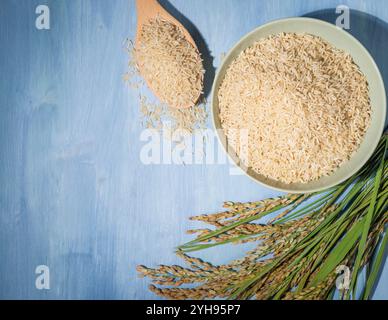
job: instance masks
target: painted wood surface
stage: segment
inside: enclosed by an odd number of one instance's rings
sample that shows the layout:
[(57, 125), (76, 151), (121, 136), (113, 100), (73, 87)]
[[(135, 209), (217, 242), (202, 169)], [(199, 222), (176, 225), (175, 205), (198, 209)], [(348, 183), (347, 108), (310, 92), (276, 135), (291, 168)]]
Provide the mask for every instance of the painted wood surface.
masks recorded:
[[(230, 175), (230, 165), (143, 165), (138, 156), (144, 143), (139, 140), (141, 131), (138, 92), (124, 84), (122, 78), (127, 69), (128, 58), (122, 44), (127, 37), (134, 38), (136, 22), (135, 2), (126, 0), (45, 0), (0, 0), (0, 298), (59, 299), (146, 299), (157, 298), (147, 290), (148, 280), (136, 278), (135, 266), (180, 263), (173, 253), (174, 247), (190, 238), (184, 232), (195, 225), (187, 220), (190, 215), (218, 211), (225, 200), (248, 201), (278, 195), (272, 191), (256, 184), (246, 177)], [(388, 46), (387, 22), (388, 18), (388, 2), (383, 0), (336, 1), (268, 0), (172, 0), (161, 2), (173, 7), (196, 27), (191, 30), (197, 38), (200, 31), (203, 47), (207, 47), (214, 59), (214, 66), (219, 65), (221, 55), (245, 34), (261, 24), (278, 18), (302, 15), (343, 4), (373, 16), (359, 14), (351, 23), (352, 31), (366, 44), (376, 59), (386, 80), (388, 76), (386, 53)], [(215, 262), (224, 262), (242, 255), (242, 248), (232, 247), (227, 250), (214, 249), (200, 255)], [(35, 8), (40, 4), (48, 4), (51, 14), (51, 30), (35, 29)], [(37, 290), (35, 286), (35, 267), (42, 264), (50, 267), (50, 290)], [(374, 296), (378, 299), (388, 299), (388, 269), (386, 265)], [(331, 11), (318, 14), (332, 20)]]

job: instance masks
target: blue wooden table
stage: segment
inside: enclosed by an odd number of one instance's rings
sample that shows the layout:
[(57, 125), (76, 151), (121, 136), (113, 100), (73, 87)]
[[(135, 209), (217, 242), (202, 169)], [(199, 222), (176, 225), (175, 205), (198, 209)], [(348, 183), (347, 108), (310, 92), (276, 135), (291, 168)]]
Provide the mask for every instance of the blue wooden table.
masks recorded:
[[(138, 156), (144, 143), (140, 141), (141, 125), (137, 90), (128, 88), (121, 78), (127, 70), (128, 57), (123, 48), (123, 40), (134, 37), (136, 18), (134, 1), (122, 0), (41, 0), (0, 0), (0, 294), (0, 298), (56, 299), (142, 299), (156, 298), (147, 289), (148, 279), (137, 279), (135, 266), (180, 263), (172, 249), (190, 238), (184, 232), (195, 225), (187, 220), (193, 214), (216, 212), (224, 200), (249, 201), (277, 195), (272, 191), (260, 186), (244, 176), (230, 175), (230, 165), (144, 165)], [(180, 19), (186, 17), (201, 35), (202, 43), (214, 59), (214, 67), (219, 65), (221, 55), (245, 34), (261, 24), (277, 18), (305, 15), (318, 10), (333, 8), (342, 3), (367, 14), (357, 13), (351, 21), (352, 32), (371, 50), (388, 84), (388, 35), (386, 25), (388, 18), (388, 3), (384, 0), (335, 1), (279, 0), (173, 0), (161, 2), (175, 8)], [(214, 249), (200, 254), (214, 262), (224, 262), (243, 255), (241, 248), (232, 247), (227, 250)], [(50, 30), (39, 30), (35, 27), (36, 7), (40, 4), (48, 5), (50, 12)], [(50, 272), (50, 290), (38, 290), (35, 285), (37, 265), (46, 265)], [(386, 266), (374, 295), (376, 299), (388, 299), (388, 266)], [(331, 20), (335, 14), (332, 9), (309, 15)]]

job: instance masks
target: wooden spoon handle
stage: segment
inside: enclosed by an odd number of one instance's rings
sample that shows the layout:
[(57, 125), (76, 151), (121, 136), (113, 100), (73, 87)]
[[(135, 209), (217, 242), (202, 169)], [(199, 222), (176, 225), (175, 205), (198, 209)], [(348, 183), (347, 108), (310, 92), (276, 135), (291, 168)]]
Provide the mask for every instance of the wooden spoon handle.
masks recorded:
[(160, 5), (157, 0), (136, 0), (137, 11), (138, 25), (140, 26), (144, 23), (148, 21), (150, 19), (156, 17), (156, 16), (164, 11), (162, 7)]

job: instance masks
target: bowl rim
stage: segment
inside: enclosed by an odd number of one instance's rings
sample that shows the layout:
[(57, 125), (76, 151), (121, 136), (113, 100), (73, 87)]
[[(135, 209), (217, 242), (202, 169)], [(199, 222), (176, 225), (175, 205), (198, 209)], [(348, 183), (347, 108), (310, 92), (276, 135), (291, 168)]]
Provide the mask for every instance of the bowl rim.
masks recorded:
[[(380, 136), (382, 136), (384, 132), (385, 122), (387, 110), (387, 106), (386, 91), (384, 83), (380, 70), (371, 54), (359, 40), (349, 33), (333, 24), (319, 19), (307, 17), (291, 17), (287, 18), (283, 18), (270, 21), (254, 29), (246, 34), (238, 41), (233, 46), (227, 53), (221, 62), (218, 68), (213, 82), (211, 94), (211, 112), (212, 123), (215, 130), (218, 141), (222, 146), (222, 148), (234, 165), (239, 168), (242, 169), (241, 167), (227, 150), (227, 142), (224, 144), (219, 134), (219, 130), (224, 130), (221, 128), (217, 128), (216, 121), (216, 117), (219, 117), (215, 113), (215, 98), (219, 88), (216, 86), (221, 76), (221, 71), (226, 67), (226, 63), (231, 55), (234, 54), (238, 47), (252, 35), (269, 26), (280, 23), (295, 22), (304, 22), (320, 24), (325, 27), (335, 29), (340, 34), (345, 37), (347, 37), (360, 47), (360, 48), (369, 59), (376, 75), (379, 83), (383, 91), (382, 93), (383, 99), (382, 104), (384, 121), (382, 121), (378, 132), (380, 132)], [(298, 194), (313, 193), (327, 190), (342, 183), (347, 180), (360, 170), (369, 160), (377, 148), (380, 139), (376, 139), (365, 154), (363, 161), (360, 162), (342, 178), (337, 181), (334, 181), (324, 186), (312, 188), (306, 188), (306, 190), (296, 190), (291, 187), (277, 187), (266, 183), (249, 174), (249, 173), (243, 170), (244, 174), (257, 183), (272, 190), (289, 193)]]

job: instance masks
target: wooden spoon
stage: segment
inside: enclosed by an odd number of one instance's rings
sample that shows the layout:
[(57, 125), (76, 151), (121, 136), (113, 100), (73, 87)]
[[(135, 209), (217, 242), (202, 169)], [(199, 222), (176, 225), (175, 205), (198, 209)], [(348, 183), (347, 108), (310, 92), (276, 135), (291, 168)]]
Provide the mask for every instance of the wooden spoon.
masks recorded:
[[(136, 0), (137, 8), (137, 30), (135, 43), (135, 47), (139, 47), (141, 40), (141, 34), (142, 26), (152, 19), (159, 17), (167, 21), (172, 23), (180, 28), (184, 35), (187, 41), (192, 44), (195, 49), (199, 52), (197, 47), (193, 39), (190, 34), (180, 22), (172, 16), (159, 4), (157, 0)], [(200, 94), (195, 101), (193, 101), (192, 105), (184, 106), (176, 107), (178, 106), (170, 106), (176, 108), (187, 108), (191, 107), (199, 100)], [(159, 99), (160, 95), (155, 91), (147, 80), (145, 80), (148, 86)], [(142, 73), (141, 66), (139, 66), (140, 73)], [(146, 79), (145, 77), (142, 78)]]

